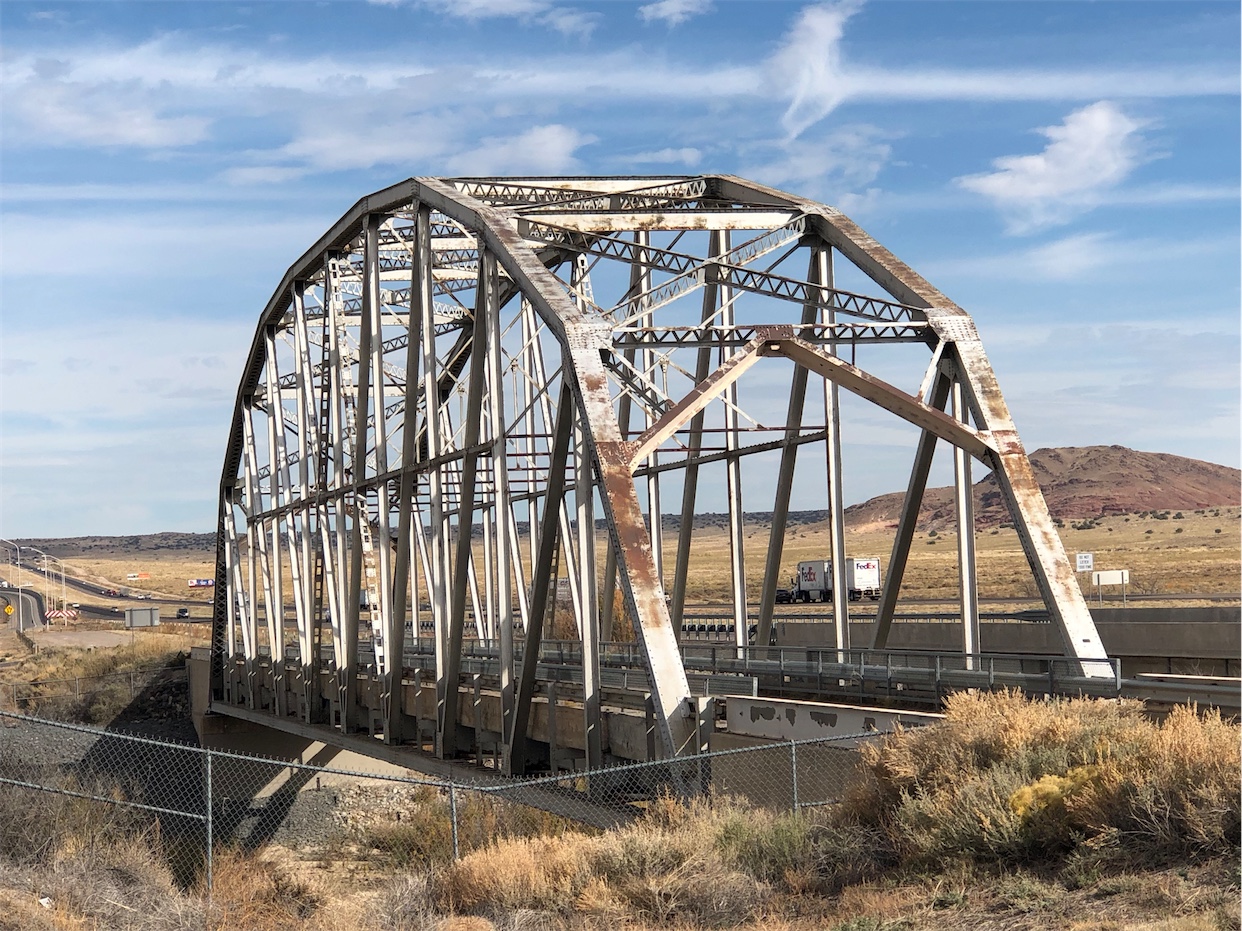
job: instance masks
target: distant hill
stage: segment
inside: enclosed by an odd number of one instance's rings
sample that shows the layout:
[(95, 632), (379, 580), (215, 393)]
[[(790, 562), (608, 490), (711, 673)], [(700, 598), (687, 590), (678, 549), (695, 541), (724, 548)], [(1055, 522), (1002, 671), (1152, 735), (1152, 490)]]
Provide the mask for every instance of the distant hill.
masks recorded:
[(62, 558), (88, 556), (92, 554), (107, 555), (118, 553), (135, 553), (161, 551), (209, 552), (214, 554), (216, 546), (216, 533), (161, 532), (152, 534), (115, 536), (88, 536), (68, 538), (24, 539), (15, 541), (22, 546), (31, 545), (53, 556)]
[[(1141, 452), (1118, 445), (1038, 449), (1029, 457), (1052, 516), (1066, 520), (1157, 510), (1192, 510), (1213, 507), (1238, 506), (1242, 497), (1242, 470), (1170, 454)], [(880, 529), (897, 521), (904, 498), (904, 491), (879, 496), (845, 510), (847, 525), (854, 529)], [(989, 475), (974, 485), (974, 504), (977, 526), (989, 527), (1011, 520), (994, 475)], [(944, 529), (955, 522), (953, 488), (927, 489), (920, 511), (920, 529)]]
[[(1118, 445), (1039, 449), (1029, 456), (1052, 515), (1065, 521), (1155, 510), (1192, 510), (1211, 507), (1239, 506), (1242, 501), (1242, 470), (1170, 454), (1139, 452)], [(161, 533), (156, 534), (20, 540), (60, 557), (82, 556), (90, 553), (176, 551), (215, 553), (215, 533)], [(905, 493), (895, 491), (845, 509), (846, 526), (855, 530), (879, 530), (896, 524)], [(988, 475), (974, 485), (975, 517), (980, 529), (995, 526), (1011, 519), (993, 475)], [(951, 528), (955, 519), (952, 487), (927, 489), (920, 512), (920, 530)], [(825, 510), (792, 511), (787, 518), (791, 526), (816, 524), (828, 520)], [(695, 516), (695, 527), (728, 528), (728, 514), (701, 513)], [(750, 528), (769, 526), (772, 512), (747, 512), (744, 519)], [(675, 532), (680, 523), (678, 514), (664, 514), (662, 525)], [(520, 534), (526, 531), (525, 521), (518, 524)]]

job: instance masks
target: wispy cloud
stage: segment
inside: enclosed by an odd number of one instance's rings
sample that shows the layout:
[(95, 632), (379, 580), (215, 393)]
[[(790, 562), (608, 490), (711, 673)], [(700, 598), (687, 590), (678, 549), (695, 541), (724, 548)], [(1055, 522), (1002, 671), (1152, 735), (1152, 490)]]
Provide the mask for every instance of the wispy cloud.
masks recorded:
[(847, 194), (863, 188), (875, 180), (891, 156), (891, 135), (870, 124), (849, 124), (824, 133), (752, 146), (744, 150), (743, 174), (773, 185), (797, 190), (803, 195), (835, 202)]
[[(3, 112), (5, 146), (128, 146), (156, 150), (219, 141), (224, 116), (268, 119), (273, 135), (303, 126), (332, 127), (324, 112), (383, 127), (435, 109), (442, 118), (452, 112), (475, 126), (487, 123), (482, 108), (494, 106), (533, 122), (547, 122), (549, 106), (597, 106), (602, 96), (611, 104), (709, 105), (749, 108), (758, 138), (780, 132), (794, 140), (842, 104), (855, 101), (962, 100), (1067, 100), (1237, 93), (1237, 71), (1223, 66), (1166, 64), (1138, 70), (893, 68), (850, 61), (843, 52), (848, 24), (861, 5), (854, 0), (803, 8), (772, 57), (728, 61), (715, 56), (666, 58), (627, 44), (580, 54), (550, 54), (514, 46), (499, 54), (396, 50), (374, 61), (324, 53), (295, 54), (230, 44), (187, 32), (164, 32), (139, 42), (103, 41), (75, 44), (49, 40), (8, 52), (0, 71), (6, 103)], [(598, 14), (541, 0), (470, 0), (414, 7), (464, 19), (526, 18), (573, 35), (590, 31)], [(313, 142), (278, 139), (269, 150), (278, 160), (296, 149), (317, 152)], [(302, 168), (333, 170), (348, 158), (310, 159)], [(785, 103), (782, 113), (773, 114), (768, 106), (773, 96)], [(382, 151), (386, 144), (363, 138), (364, 149)], [(659, 7), (671, 17), (690, 6)]]
[[(1136, 448), (1186, 455), (1235, 465), (1238, 447), (1239, 336), (1235, 319), (1202, 320), (1186, 326), (1170, 326), (1168, 321), (1146, 323), (1094, 323), (1018, 329), (1016, 333), (984, 332), (995, 364), (1006, 372), (1005, 393), (1028, 447), (1119, 443)], [(1018, 359), (1034, 356), (1044, 360), (1036, 370), (1019, 364)]]
[(628, 163), (637, 165), (650, 164), (680, 164), (690, 167), (695, 167), (701, 162), (703, 154), (700, 149), (693, 147), (671, 148), (642, 152), (627, 157), (623, 160)]
[(839, 0), (839, 2), (808, 7), (802, 11), (773, 60), (775, 74), (784, 85), (789, 102), (782, 118), (782, 124), (791, 137), (795, 137), (826, 116), (852, 94), (851, 80), (844, 72), (840, 47), (846, 22), (861, 8), (861, 0)]
[(453, 174), (470, 175), (529, 174), (556, 174), (569, 172), (579, 165), (574, 155), (578, 149), (595, 141), (595, 137), (583, 134), (571, 128), (557, 124), (536, 127), (511, 138), (486, 137), (476, 149), (451, 157), (447, 162)]
[(956, 181), (962, 188), (989, 197), (1007, 217), (1010, 232), (1024, 233), (1067, 221), (1098, 204), (1101, 193), (1119, 185), (1141, 161), (1143, 152), (1142, 138), (1139, 131), (1145, 123), (1127, 116), (1117, 105), (1109, 101), (1101, 101), (1069, 114), (1062, 123), (1039, 130), (1050, 142), (1039, 154), (1001, 157), (992, 162), (997, 171), (960, 177)]
[(694, 17), (711, 11), (713, 7), (712, 0), (659, 0), (639, 7), (638, 15), (645, 22), (661, 21), (671, 27), (679, 25)]
[(123, 96), (112, 95), (104, 88), (52, 80), (29, 86), (20, 94), (6, 96), (6, 106), (11, 114), (37, 130), (42, 143), (112, 147), (164, 148), (190, 146), (207, 139), (211, 120), (203, 116), (170, 114), (156, 102), (126, 100)]
[(1065, 283), (1104, 279), (1119, 272), (1132, 276), (1135, 269), (1154, 269), (1170, 261), (1199, 259), (1236, 253), (1238, 245), (1237, 237), (1185, 238), (1171, 242), (1153, 238), (1125, 238), (1102, 232), (1087, 232), (1063, 237), (1033, 247), (995, 254), (943, 260), (931, 260), (923, 264), (924, 273), (930, 278), (951, 277), (1012, 281)]
[(1189, 65), (1157, 68), (1065, 69), (1046, 68), (974, 69), (883, 67), (848, 62), (842, 48), (847, 22), (863, 8), (862, 0), (838, 0), (804, 8), (770, 61), (765, 89), (789, 101), (780, 121), (791, 138), (797, 136), (849, 101), (983, 101), (1052, 100), (1078, 101), (1104, 98), (1169, 97), (1196, 95), (1237, 95), (1238, 89), (1237, 69), (1208, 65)]
[(517, 18), (546, 25), (565, 35), (585, 37), (591, 34), (599, 23), (600, 15), (566, 6), (559, 6), (547, 0), (422, 0), (421, 5), (441, 14), (473, 21), (504, 17)]

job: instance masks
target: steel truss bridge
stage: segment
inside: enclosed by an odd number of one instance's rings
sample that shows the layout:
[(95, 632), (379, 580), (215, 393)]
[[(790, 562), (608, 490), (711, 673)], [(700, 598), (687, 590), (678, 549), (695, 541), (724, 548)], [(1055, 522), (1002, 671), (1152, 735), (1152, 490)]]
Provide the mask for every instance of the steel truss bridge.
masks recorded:
[[(722, 499), (729, 544), (716, 571), (727, 580), (738, 659), (752, 623), (767, 645), (792, 499), (828, 512), (837, 651), (885, 648), (935, 447), (947, 443), (954, 463), (963, 669), (976, 668), (979, 622), (971, 491), (973, 462), (994, 471), (1045, 605), (1064, 642), (1068, 677), (1110, 679), (1114, 676), (971, 317), (834, 208), (729, 176), (690, 177), (412, 179), (363, 198), (290, 267), (262, 312), (238, 390), (221, 481), (213, 632), (212, 701), (343, 732), (367, 731), (389, 744), (431, 742), (442, 759), (470, 753), (470, 731), (459, 726), (461, 707), (479, 687), (478, 644), (486, 644), (487, 684), (500, 706), (495, 738), (504, 770), (515, 775), (540, 762), (532, 746), (532, 708), (549, 678), (540, 642), (552, 638), (576, 641), (575, 684), (587, 768), (598, 767), (608, 751), (600, 717), (607, 701), (600, 646), (633, 633), (658, 754), (671, 757), (700, 751), (700, 716), (678, 640), (691, 591), (695, 512)], [(917, 429), (905, 503), (896, 528), (871, 644), (850, 644), (842, 490), (843, 390)], [(743, 500), (751, 510), (771, 508), (771, 537), (765, 549), (747, 549)], [(434, 713), (409, 699), (434, 672)], [(747, 610), (747, 586), (760, 582), (758, 617)], [(420, 670), (402, 661), (417, 642)], [(680, 520), (658, 519), (678, 500)]]

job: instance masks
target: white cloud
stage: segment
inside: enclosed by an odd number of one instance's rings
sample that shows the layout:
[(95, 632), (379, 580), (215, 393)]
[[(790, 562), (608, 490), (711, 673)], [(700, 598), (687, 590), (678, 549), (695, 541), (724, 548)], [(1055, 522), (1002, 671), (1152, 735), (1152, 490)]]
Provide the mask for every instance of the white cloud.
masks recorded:
[(852, 92), (851, 79), (843, 71), (840, 49), (845, 23), (861, 6), (860, 0), (841, 0), (805, 8), (785, 38), (784, 44), (773, 60), (773, 68), (785, 86), (790, 102), (782, 118), (782, 124), (791, 137), (796, 137), (841, 104)]
[(1111, 101), (1101, 101), (1070, 113), (1061, 124), (1038, 130), (1050, 141), (1040, 154), (1000, 157), (993, 162), (996, 172), (964, 176), (955, 180), (961, 187), (990, 198), (1007, 217), (1011, 232), (1027, 232), (1068, 221), (1097, 204), (1100, 193), (1116, 186), (1132, 172), (1142, 159), (1141, 121), (1132, 119)]
[(19, 93), (6, 94), (6, 106), (11, 114), (25, 123), (43, 145), (129, 146), (148, 148), (182, 147), (195, 144), (207, 138), (210, 120), (204, 117), (184, 115), (177, 116), (163, 115), (157, 102), (129, 101), (103, 88), (53, 80), (23, 87)]
[(1174, 68), (1057, 70), (1044, 68), (958, 69), (931, 67), (896, 68), (847, 63), (841, 50), (846, 23), (863, 7), (863, 0), (836, 0), (804, 8), (769, 62), (765, 89), (789, 101), (780, 121), (790, 138), (796, 137), (848, 101), (947, 101), (1086, 100), (1104, 97), (1170, 97), (1204, 95), (1237, 95), (1237, 71), (1210, 65), (1188, 65)]
[[(998, 340), (989, 330), (983, 333), (1012, 411), (1028, 447), (1115, 443), (1237, 465), (1239, 447), (1238, 389), (1239, 385), (1237, 317), (1199, 320), (1192, 325), (1170, 327), (1167, 320), (1142, 324), (1123, 322), (1022, 328)], [(1037, 368), (1023, 362), (1034, 356), (1042, 361)]]
[(833, 202), (875, 180), (892, 154), (886, 135), (875, 126), (856, 124), (841, 127), (813, 138), (797, 138), (757, 147), (744, 153), (743, 174), (772, 185), (797, 190), (801, 195)]
[(584, 39), (590, 36), (598, 25), (601, 19), (601, 15), (563, 7), (554, 7), (539, 17), (538, 21), (569, 37), (579, 37)]
[(670, 27), (679, 25), (693, 17), (707, 13), (713, 8), (712, 0), (659, 0), (639, 7), (638, 15), (644, 22), (663, 21)]
[[(596, 27), (601, 18), (599, 14), (587, 12), (569, 7), (557, 6), (548, 0), (423, 0), (421, 5), (441, 14), (471, 21), (505, 17), (524, 19), (545, 25), (567, 36), (588, 37)], [(386, 0), (394, 5), (399, 4), (402, 0)]]
[(1174, 241), (1134, 238), (1124, 239), (1105, 233), (1093, 232), (1067, 236), (1030, 248), (992, 255), (926, 262), (922, 268), (929, 278), (949, 277), (1030, 282), (1078, 282), (1103, 279), (1120, 272), (1132, 279), (1137, 269), (1156, 269), (1163, 263), (1237, 253), (1237, 238), (1185, 238)]
[(559, 124), (535, 127), (517, 136), (506, 138), (490, 137), (483, 139), (476, 149), (448, 158), (448, 166), (452, 173), (467, 176), (487, 176), (503, 174), (558, 174), (573, 170), (578, 164), (574, 154), (578, 148), (596, 141), (596, 138)]
[(303, 168), (274, 166), (231, 167), (220, 174), (221, 180), (228, 184), (241, 186), (258, 185), (275, 185), (303, 178), (307, 173), (307, 169)]
[(701, 161), (703, 153), (698, 148), (692, 147), (670, 148), (653, 151), (640, 152), (625, 159), (626, 163), (637, 164), (681, 164), (691, 167), (697, 166)]
[(441, 14), (468, 19), (481, 19), (497, 17), (522, 17), (544, 12), (552, 5), (546, 0), (424, 0), (423, 5)]
[(274, 153), (257, 153), (256, 157), (269, 157), (281, 164), (275, 167), (291, 168), (302, 167), (323, 171), (368, 168), (381, 164), (412, 166), (436, 159), (453, 150), (458, 129), (456, 122), (427, 115), (421, 115), (397, 120), (371, 107), (361, 107), (352, 114), (326, 126), (310, 123), (304, 126), (297, 137)]

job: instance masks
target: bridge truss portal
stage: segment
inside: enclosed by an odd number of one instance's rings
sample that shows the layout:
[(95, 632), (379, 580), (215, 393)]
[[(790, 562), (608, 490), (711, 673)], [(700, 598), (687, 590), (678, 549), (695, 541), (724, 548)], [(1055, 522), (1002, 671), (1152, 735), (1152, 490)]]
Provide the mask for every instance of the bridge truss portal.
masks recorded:
[[(837, 647), (849, 648), (842, 490), (842, 390), (918, 428), (907, 493), (886, 568), (873, 646), (886, 644), (936, 443), (947, 442), (955, 460), (960, 601), (966, 654), (979, 652), (971, 482), (973, 460), (994, 471), (1047, 608), (1084, 675), (1108, 674), (1102, 646), (971, 318), (835, 209), (730, 176), (705, 177), (412, 179), (362, 199), (289, 269), (262, 314), (239, 387), (221, 483), (214, 617), (214, 699), (347, 731), (369, 729), (391, 744), (420, 738), (401, 697), (406, 645), (423, 634), (435, 642), (435, 751), (444, 758), (459, 755), (458, 706), (464, 697), (463, 640), (483, 640), (495, 650), (504, 765), (511, 773), (525, 770), (541, 638), (580, 639), (585, 763), (597, 766), (608, 750), (600, 727), (599, 644), (633, 631), (644, 657), (660, 753), (697, 752), (697, 722), (678, 643), (701, 497), (722, 501), (729, 546), (718, 570), (727, 581), (738, 648), (757, 625), (757, 643), (767, 643), (794, 489), (828, 515)], [(753, 509), (772, 509), (771, 539), (762, 552), (747, 551), (743, 499)], [(677, 501), (680, 521), (647, 520)]]

